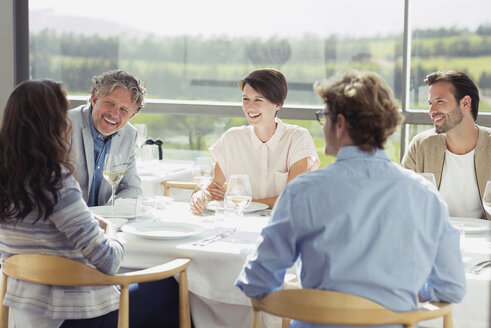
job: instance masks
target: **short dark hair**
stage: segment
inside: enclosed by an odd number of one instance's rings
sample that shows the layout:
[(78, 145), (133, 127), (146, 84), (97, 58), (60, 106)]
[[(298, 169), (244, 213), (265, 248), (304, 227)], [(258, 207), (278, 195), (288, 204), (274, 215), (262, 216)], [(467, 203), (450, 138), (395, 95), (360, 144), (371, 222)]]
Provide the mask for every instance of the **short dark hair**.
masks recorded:
[(286, 80), (283, 74), (276, 69), (268, 68), (262, 68), (264, 69), (259, 69), (252, 72), (248, 75), (238, 81), (238, 86), (242, 92), (246, 84), (248, 84), (256, 91), (262, 94), (266, 99), (275, 104), (282, 106), (287, 95), (288, 89)]
[(428, 74), (424, 81), (427, 85), (431, 85), (440, 82), (448, 82), (452, 84), (454, 88), (453, 93), (455, 100), (459, 103), (461, 99), (467, 95), (471, 97), (471, 110), (473, 117), (474, 121), (476, 121), (478, 115), (479, 99), (479, 92), (477, 86), (467, 74), (463, 72), (452, 70), (445, 71), (439, 71)]
[(386, 141), (394, 132), (402, 120), (402, 116), (398, 109), (398, 104), (394, 98), (392, 91), (386, 83), (378, 74), (369, 72), (363, 72), (352, 70), (346, 73), (341, 79), (332, 83), (328, 81), (320, 83), (315, 83), (314, 88), (317, 93), (323, 100), (328, 111), (328, 116), (333, 124), (337, 122), (338, 113), (342, 115), (346, 118), (348, 134), (353, 141), (362, 151), (373, 152), (378, 148), (382, 149)]
[(134, 105), (137, 112), (144, 106), (145, 87), (140, 79), (122, 70), (115, 70), (111, 71), (105, 72), (99, 76), (92, 77), (92, 87), (91, 96), (95, 94), (98, 96), (107, 96), (113, 91), (115, 87), (120, 87), (131, 92), (132, 96), (132, 102)]

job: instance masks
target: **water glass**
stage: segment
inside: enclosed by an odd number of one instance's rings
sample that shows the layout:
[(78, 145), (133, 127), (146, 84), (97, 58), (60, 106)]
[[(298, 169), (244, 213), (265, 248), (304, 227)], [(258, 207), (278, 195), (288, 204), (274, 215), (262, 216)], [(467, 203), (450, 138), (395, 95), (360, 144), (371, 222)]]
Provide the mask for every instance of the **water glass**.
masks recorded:
[(156, 204), (156, 202), (155, 197), (151, 196), (147, 196), (139, 195), (136, 200), (135, 211), (135, 217), (143, 217), (150, 218), (155, 216)]
[(235, 211), (234, 207), (226, 206), (224, 202), (218, 202), (215, 210), (214, 221), (214, 226), (216, 233), (233, 232), (237, 230), (237, 216), (235, 215)]
[(158, 161), (159, 157), (158, 151), (158, 147), (154, 145), (144, 144), (142, 147), (142, 154), (143, 160), (145, 163), (149, 163), (153, 162)]

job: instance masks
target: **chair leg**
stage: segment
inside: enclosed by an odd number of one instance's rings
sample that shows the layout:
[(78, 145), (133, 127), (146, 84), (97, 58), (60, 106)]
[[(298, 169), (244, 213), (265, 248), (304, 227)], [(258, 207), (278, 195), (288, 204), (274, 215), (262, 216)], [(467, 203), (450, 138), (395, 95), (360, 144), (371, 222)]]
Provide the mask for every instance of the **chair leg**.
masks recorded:
[(129, 285), (121, 285), (120, 303), (118, 315), (118, 328), (129, 328)]
[(3, 328), (7, 328), (8, 326), (9, 309), (8, 307), (3, 305), (3, 301), (6, 293), (7, 283), (7, 276), (6, 274), (2, 272), (2, 275), (0, 289), (0, 327)]
[(287, 318), (282, 318), (282, 328), (288, 328), (291, 322), (291, 320)]
[(262, 327), (261, 312), (259, 311), (253, 310), (252, 319), (252, 328), (260, 328)]
[(444, 316), (443, 319), (443, 328), (452, 328), (453, 324), (452, 319), (452, 312), (450, 312)]
[(184, 270), (179, 273), (179, 316), (180, 328), (191, 328), (190, 312), (189, 299), (188, 289), (187, 272), (188, 271)]

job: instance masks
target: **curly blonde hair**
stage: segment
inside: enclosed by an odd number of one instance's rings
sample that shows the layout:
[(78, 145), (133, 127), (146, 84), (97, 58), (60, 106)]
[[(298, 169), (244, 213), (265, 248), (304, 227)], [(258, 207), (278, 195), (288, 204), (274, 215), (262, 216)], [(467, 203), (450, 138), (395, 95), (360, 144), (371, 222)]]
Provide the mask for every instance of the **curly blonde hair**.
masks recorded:
[(383, 149), (386, 141), (395, 131), (397, 127), (402, 121), (402, 116), (398, 109), (399, 106), (395, 99), (391, 90), (384, 80), (376, 73), (352, 70), (347, 72), (341, 79), (334, 82), (324, 81), (320, 83), (316, 82), (314, 86), (314, 90), (323, 100), (326, 105), (327, 114), (333, 124), (337, 122), (337, 118), (339, 114), (343, 115), (346, 120), (348, 133), (354, 144), (358, 146), (362, 151), (373, 152), (378, 148)]

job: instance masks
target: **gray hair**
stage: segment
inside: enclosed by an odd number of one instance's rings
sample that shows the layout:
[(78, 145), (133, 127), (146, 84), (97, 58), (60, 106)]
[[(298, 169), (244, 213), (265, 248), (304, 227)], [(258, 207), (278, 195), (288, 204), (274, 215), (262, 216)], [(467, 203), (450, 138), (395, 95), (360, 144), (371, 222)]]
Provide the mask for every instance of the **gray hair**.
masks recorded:
[(92, 79), (92, 88), (91, 95), (95, 94), (98, 96), (108, 96), (116, 87), (120, 87), (131, 92), (132, 94), (132, 102), (137, 112), (145, 105), (144, 103), (145, 87), (141, 81), (141, 80), (128, 73), (121, 70), (115, 70), (111, 71), (105, 72), (99, 76), (94, 76)]

